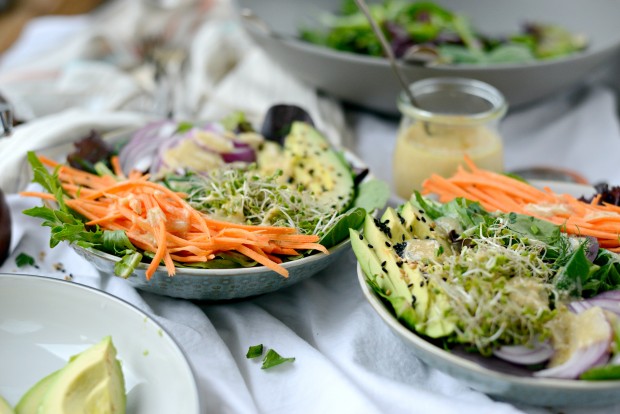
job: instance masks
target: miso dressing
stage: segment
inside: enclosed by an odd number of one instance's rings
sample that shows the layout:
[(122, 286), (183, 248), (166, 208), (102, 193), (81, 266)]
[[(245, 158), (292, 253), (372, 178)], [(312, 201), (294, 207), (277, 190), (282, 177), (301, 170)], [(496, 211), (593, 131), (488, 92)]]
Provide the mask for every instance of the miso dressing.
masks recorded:
[(463, 164), (465, 155), (469, 156), (478, 167), (498, 172), (503, 171), (503, 143), (496, 127), (508, 108), (501, 93), (490, 85), (473, 79), (457, 78), (430, 78), (413, 83), (409, 88), (415, 99), (413, 103), (404, 92), (399, 97), (398, 106), (402, 115), (393, 156), (393, 185), (398, 196), (405, 199), (410, 198), (414, 190), (421, 191), (424, 180), (434, 173), (446, 177), (451, 176), (456, 172), (458, 165)]
[(398, 196), (405, 199), (409, 198), (414, 190), (420, 191), (424, 180), (433, 173), (448, 177), (455, 173), (459, 164), (463, 164), (464, 154), (466, 154), (481, 168), (499, 172), (503, 170), (503, 146), (499, 134), (494, 130), (485, 126), (451, 126), (428, 124), (421, 122), (416, 122), (400, 131), (397, 138), (393, 161), (393, 173), (395, 190)]

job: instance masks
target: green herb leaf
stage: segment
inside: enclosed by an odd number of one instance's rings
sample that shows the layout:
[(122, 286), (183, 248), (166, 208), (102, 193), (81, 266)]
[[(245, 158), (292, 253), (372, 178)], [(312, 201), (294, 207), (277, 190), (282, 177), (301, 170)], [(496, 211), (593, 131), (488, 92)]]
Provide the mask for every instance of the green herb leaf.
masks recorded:
[(607, 365), (594, 367), (588, 370), (581, 374), (580, 379), (585, 380), (605, 380), (620, 379), (620, 365), (612, 365), (611, 364)]
[(25, 253), (21, 253), (16, 257), (15, 262), (18, 267), (33, 266), (35, 265), (35, 261), (33, 257)]
[(349, 236), (349, 229), (356, 229), (360, 228), (364, 221), (366, 214), (366, 210), (362, 208), (356, 208), (351, 210), (340, 218), (338, 222), (328, 230), (328, 232), (322, 236), (318, 242), (327, 248), (329, 248), (337, 244)]
[(246, 354), (246, 358), (250, 359), (259, 357), (263, 354), (263, 350), (264, 348), (263, 344), (257, 344), (259, 345), (250, 346)]
[(126, 279), (132, 274), (141, 261), (143, 256), (142, 254), (134, 250), (127, 250), (125, 255), (115, 264), (114, 269), (115, 275)]
[(275, 351), (271, 348), (267, 353), (263, 359), (262, 369), (268, 369), (281, 364), (289, 362), (294, 362), (296, 358), (292, 357), (286, 358), (281, 356)]
[(370, 213), (377, 209), (381, 209), (385, 207), (390, 196), (390, 189), (388, 184), (382, 180), (373, 179), (362, 182), (359, 186), (357, 197), (354, 199), (353, 208), (361, 207)]

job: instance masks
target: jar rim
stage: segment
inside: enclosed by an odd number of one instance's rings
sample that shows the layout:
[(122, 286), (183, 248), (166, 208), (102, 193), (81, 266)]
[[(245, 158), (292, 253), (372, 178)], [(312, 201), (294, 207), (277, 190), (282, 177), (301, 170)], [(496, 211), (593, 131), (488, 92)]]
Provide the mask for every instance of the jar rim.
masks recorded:
[[(508, 105), (502, 93), (492, 85), (475, 79), (455, 77), (433, 77), (410, 83), (409, 88), (416, 102), (412, 103), (407, 93), (403, 89), (398, 96), (397, 105), (401, 114), (411, 116), (417, 119), (428, 121), (464, 124), (481, 124), (502, 118), (507, 111)], [(445, 112), (426, 109), (418, 103), (418, 98), (432, 93), (436, 94), (443, 92), (454, 95), (458, 94), (484, 100), (488, 105), (488, 109), (473, 112), (461, 111), (449, 111)]]

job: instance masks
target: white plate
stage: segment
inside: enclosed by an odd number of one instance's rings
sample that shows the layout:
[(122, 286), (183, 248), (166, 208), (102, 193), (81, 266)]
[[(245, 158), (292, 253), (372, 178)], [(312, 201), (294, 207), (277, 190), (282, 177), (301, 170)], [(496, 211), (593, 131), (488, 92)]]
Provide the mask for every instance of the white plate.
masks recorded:
[(65, 365), (69, 358), (110, 335), (118, 352), (126, 382), (127, 402), (127, 414), (169, 414), (174, 413), (197, 414), (201, 411), (197, 386), (191, 367), (181, 349), (162, 327), (147, 315), (131, 305), (104, 292), (68, 281), (36, 276), (0, 274), (0, 393), (14, 406), (25, 392), (40, 379)]
[[(588, 381), (533, 377), (530, 372), (495, 358), (486, 358), (473, 353), (460, 352), (456, 350), (449, 352), (417, 335), (399, 322), (391, 311), (369, 287), (366, 282), (366, 278), (358, 262), (357, 269), (358, 281), (365, 297), (372, 307), (388, 326), (406, 343), (410, 346), (418, 357), (429, 365), (465, 382), (468, 386), (497, 398), (522, 403), (549, 406), (584, 406), (609, 404), (620, 401), (620, 380), (608, 381)], [(589, 186), (570, 183), (532, 180), (532, 184), (539, 188), (548, 187), (557, 193), (567, 193), (576, 197), (593, 195), (594, 189)]]

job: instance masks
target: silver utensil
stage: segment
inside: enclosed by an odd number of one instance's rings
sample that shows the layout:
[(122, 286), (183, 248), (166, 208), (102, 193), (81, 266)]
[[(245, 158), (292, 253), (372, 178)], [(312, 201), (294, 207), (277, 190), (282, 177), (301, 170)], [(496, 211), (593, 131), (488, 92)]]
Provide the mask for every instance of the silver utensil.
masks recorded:
[(0, 137), (8, 136), (11, 134), (13, 127), (13, 110), (10, 104), (0, 97)]
[(393, 71), (406, 94), (412, 106), (417, 106), (415, 97), (413, 95), (409, 87), (409, 83), (399, 67), (392, 49), (379, 26), (371, 14), (364, 0), (355, 0), (356, 3), (368, 20), (371, 26), (373, 31), (379, 40), (386, 55)]

